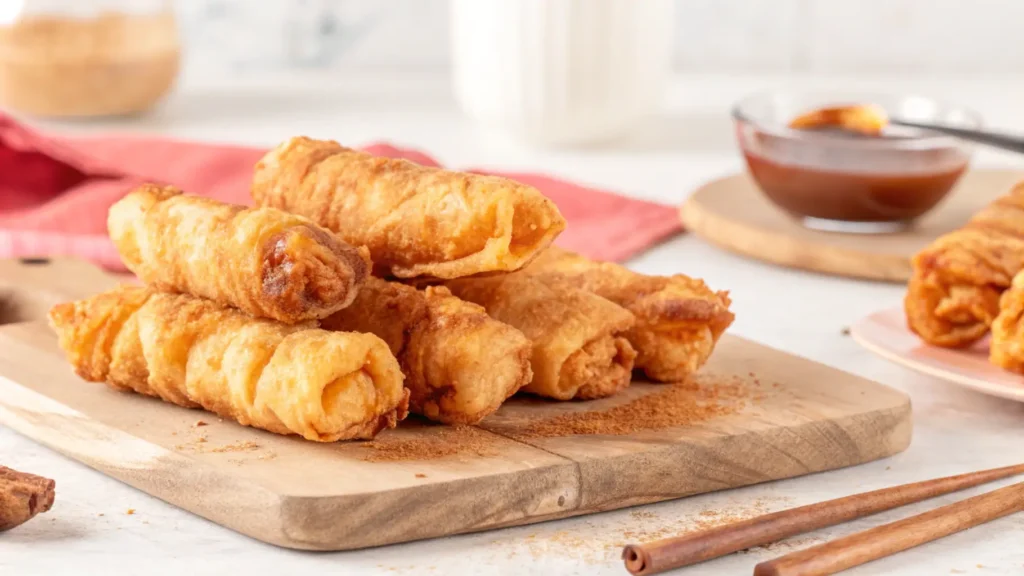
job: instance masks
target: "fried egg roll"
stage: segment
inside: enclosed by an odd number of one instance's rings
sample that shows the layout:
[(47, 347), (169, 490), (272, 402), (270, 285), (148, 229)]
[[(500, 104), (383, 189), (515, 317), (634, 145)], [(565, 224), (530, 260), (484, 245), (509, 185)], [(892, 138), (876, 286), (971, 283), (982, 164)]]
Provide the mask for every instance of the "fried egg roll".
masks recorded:
[(625, 337), (626, 332), (635, 325), (635, 317), (623, 308), (590, 292), (568, 286), (551, 286), (522, 272), (505, 275), (454, 280), (444, 283), (455, 296), (483, 306), (491, 317), (519, 329), (533, 344), (531, 362), (534, 376), (522, 391), (560, 400), (599, 398), (609, 396), (629, 385), (636, 353)]
[(504, 178), (451, 171), (421, 166), (404, 160), (376, 157), (332, 142), (299, 137), (288, 140), (270, 152), (256, 165), (252, 193), (255, 203), (304, 215), (341, 236), (347, 242), (368, 247), (378, 275), (402, 278), (427, 277), (450, 279), (481, 273), (518, 270), (552, 242), (566, 225), (555, 204), (534, 188)]
[(251, 314), (290, 323), (324, 317), (350, 304), (370, 271), (367, 252), (351, 247), (335, 235), (303, 217), (268, 208), (249, 209), (200, 197), (185, 195), (175, 188), (144, 185), (111, 206), (108, 217), (109, 233), (126, 266), (148, 284), (162, 291), (186, 293), (236, 307)]
[(637, 273), (617, 264), (605, 262), (597, 262), (556, 247), (552, 247), (542, 253), (525, 271), (547, 282), (561, 282), (592, 292), (625, 308), (636, 317), (636, 325), (626, 333), (626, 337), (637, 352), (635, 365), (651, 379), (659, 381), (680, 381), (699, 369), (709, 358), (719, 338), (733, 321), (734, 315), (728, 310), (731, 303), (727, 292), (713, 292), (700, 280), (679, 274), (671, 276), (649, 276)]
[(241, 424), (281, 434), (297, 434), (309, 440), (325, 442), (371, 438), (381, 429), (394, 427), (407, 413), (408, 397), (400, 367), (383, 340), (371, 334), (332, 332), (316, 328), (313, 322), (292, 325), (252, 317), (237, 310), (191, 296), (156, 292), (144, 287), (123, 286), (85, 300), (60, 304), (51, 309), (49, 319), (75, 372), (85, 380), (108, 383), (112, 388), (154, 396), (184, 407), (200, 407)]
[(990, 362), (1009, 371), (1024, 374), (1024, 271), (1014, 277), (1010, 288), (1001, 295), (1000, 302), (1000, 310), (991, 327), (992, 337), (990, 348)]
[(985, 336), (999, 312), (1000, 296), (1011, 284), (1018, 272), (1024, 269), (1024, 183), (1020, 183), (1006, 195), (994, 201), (972, 217), (964, 227), (939, 238), (912, 258), (913, 272), (904, 301), (907, 323), (911, 330), (929, 344), (953, 348), (969, 346)]
[(410, 411), (447, 424), (475, 424), (498, 409), (503, 402), (531, 380), (532, 374), (530, 363), (532, 344), (520, 331), (490, 317), (482, 307), (456, 298), (444, 287), (431, 287), (424, 290), (371, 277), (361, 290), (353, 305), (323, 320), (324, 329), (374, 333), (386, 342), (399, 362), (406, 377), (405, 384), (410, 391)]

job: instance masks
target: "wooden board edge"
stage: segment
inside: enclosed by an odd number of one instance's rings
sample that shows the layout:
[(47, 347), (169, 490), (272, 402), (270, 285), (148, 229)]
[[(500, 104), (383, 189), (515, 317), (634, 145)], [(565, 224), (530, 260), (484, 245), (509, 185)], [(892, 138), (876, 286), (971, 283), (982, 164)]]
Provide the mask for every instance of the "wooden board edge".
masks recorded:
[[(141, 491), (218, 524), (265, 542), (282, 541), (283, 532), (269, 532), (253, 529), (259, 525), (274, 526), (273, 518), (280, 515), (282, 501), (278, 495), (255, 483), (220, 473), (213, 468), (115, 428), (104, 425), (0, 375), (0, 423), (44, 446)], [(218, 501), (217, 505), (208, 505), (209, 500)], [(180, 490), (181, 485), (189, 485), (188, 489)], [(57, 477), (58, 491), (61, 479)]]
[[(236, 475), (92, 419), (0, 374), (0, 423), (38, 443), (150, 495), (237, 532), (263, 542), (290, 549), (327, 551), (356, 549), (529, 523), (570, 514), (579, 504), (578, 466), (571, 460), (547, 453), (548, 457), (561, 459), (560, 463), (449, 482), (346, 495), (314, 497), (283, 494)], [(409, 507), (425, 502), (436, 514), (408, 515)], [(345, 525), (337, 519), (361, 516), (363, 521)], [(430, 522), (416, 522), (414, 516), (430, 518)], [(487, 494), (501, 494), (490, 499)]]
[[(296, 542), (301, 541), (304, 545), (291, 547), (319, 550), (345, 550), (375, 547), (442, 536), (464, 534), (550, 521), (677, 499), (712, 492), (737, 488), (835, 470), (879, 460), (902, 452), (909, 447), (912, 437), (912, 424), (910, 400), (908, 396), (900, 405), (881, 411), (890, 413), (894, 423), (881, 450), (863, 452), (859, 457), (827, 466), (806, 468), (790, 474), (755, 477), (739, 484), (696, 486), (686, 490), (655, 494), (646, 494), (635, 498), (600, 501), (596, 499), (581, 502), (575, 507), (566, 506), (556, 512), (546, 514), (524, 515), (518, 518), (483, 523), (457, 530), (407, 539), (370, 539), (358, 546), (336, 547), (306, 540), (308, 535), (296, 536)], [(318, 513), (308, 507), (322, 505), (322, 503), (306, 502), (297, 499), (287, 504), (294, 508), (286, 513), (299, 518)], [(574, 462), (577, 467), (575, 480), (582, 488), (582, 495), (586, 498), (588, 491), (585, 477), (586, 471), (581, 469), (581, 463)], [(862, 418), (871, 414), (866, 413), (848, 417), (841, 420)], [(345, 503), (340, 500), (329, 505), (344, 508)], [(672, 471), (662, 470), (657, 473), (670, 475)], [(471, 485), (459, 486), (471, 491)], [(658, 454), (659, 459), (672, 455)], [(309, 527), (304, 525), (300, 529), (305, 531)]]
[[(605, 459), (600, 470), (581, 461), (582, 499), (578, 514), (586, 514), (663, 501), (716, 491), (736, 488), (845, 468), (889, 457), (906, 450), (911, 445), (913, 429), (911, 399), (905, 396), (900, 403), (890, 407), (848, 416), (825, 422), (806, 422), (794, 426), (684, 443), (668, 444), (662, 449), (645, 453), (639, 462), (635, 454), (620, 456), (617, 468), (637, 468), (646, 464), (647, 481), (626, 482), (626, 476), (608, 473), (608, 469), (617, 467)], [(812, 436), (825, 436), (836, 431), (848, 432), (864, 428), (869, 423), (885, 422), (872, 437), (863, 436), (852, 451), (834, 451), (832, 460), (821, 459), (819, 464), (787, 453), (773, 460), (772, 455), (782, 451), (777, 448), (794, 435), (804, 438)], [(696, 468), (691, 464), (674, 464), (688, 458), (692, 461), (703, 457), (705, 476), (694, 483), (675, 486), (662, 482), (650, 479), (672, 479), (681, 477), (683, 469), (691, 472)], [(825, 454), (829, 447), (824, 441), (819, 447), (802, 442), (802, 448)], [(744, 474), (736, 475), (735, 470), (745, 470)], [(758, 452), (751, 455), (751, 446)]]
[[(579, 514), (579, 475), (577, 463), (564, 459), (563, 463), (520, 471), (375, 493), (363, 498), (352, 496), (317, 498), (284, 496), (282, 500), (282, 528), (289, 548), (328, 551), (353, 550), (535, 523)], [(340, 527), (336, 521), (339, 516), (359, 519), (347, 528)], [(408, 514), (413, 507), (419, 507), (416, 514)]]
[[(679, 216), (685, 228), (704, 240), (728, 251), (745, 257), (786, 267), (850, 278), (871, 280), (892, 283), (905, 283), (911, 276), (910, 260), (895, 256), (877, 255), (872, 257), (886, 262), (883, 266), (876, 262), (866, 263), (863, 255), (857, 252), (834, 247), (822, 247), (819, 251), (828, 252), (829, 256), (825, 258), (808, 249), (805, 244), (797, 239), (763, 230), (743, 227), (703, 209), (695, 200), (697, 192), (679, 207)], [(767, 254), (753, 247), (767, 244), (779, 245), (783, 248)], [(852, 273), (850, 269), (860, 269), (861, 273)], [(790, 256), (780, 256), (784, 252)]]

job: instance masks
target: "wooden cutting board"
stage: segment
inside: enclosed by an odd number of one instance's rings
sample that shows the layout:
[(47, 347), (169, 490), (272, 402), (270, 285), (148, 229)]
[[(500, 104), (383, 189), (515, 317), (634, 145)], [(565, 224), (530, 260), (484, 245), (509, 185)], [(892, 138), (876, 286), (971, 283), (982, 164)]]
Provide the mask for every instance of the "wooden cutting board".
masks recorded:
[[(882, 385), (736, 337), (724, 337), (702, 377), (707, 381), (740, 382), (750, 393), (742, 410), (687, 426), (614, 436), (522, 437), (527, 426), (563, 413), (602, 411), (665, 389), (664, 385), (637, 383), (615, 397), (598, 401), (559, 403), (516, 397), (470, 433), (472, 449), (440, 458), (373, 461), (375, 451), (362, 442), (319, 444), (239, 426), (201, 411), (184, 409), (149, 398), (112, 391), (103, 385), (83, 382), (72, 374), (48, 327), (37, 318), (53, 302), (102, 290), (116, 281), (86, 264), (66, 260), (34, 265), (0, 260), (0, 375), (0, 422), (37, 441), (139, 489), (253, 538), (290, 548), (322, 550), (352, 549), (568, 517), (833, 469), (879, 459), (904, 450), (911, 440), (911, 410), (908, 396)], [(452, 445), (449, 428), (410, 419), (379, 437), (381, 446), (415, 446), (435, 439), (438, 445)]]
[(692, 194), (679, 210), (685, 228), (714, 244), (736, 253), (779, 265), (843, 276), (901, 283), (910, 279), (910, 257), (939, 236), (962, 226), (968, 218), (1024, 177), (1020, 171), (978, 169), (967, 172), (946, 200), (911, 229), (896, 233), (871, 235), (816, 231), (804, 227), (769, 201), (747, 173), (738, 174), (708, 183)]

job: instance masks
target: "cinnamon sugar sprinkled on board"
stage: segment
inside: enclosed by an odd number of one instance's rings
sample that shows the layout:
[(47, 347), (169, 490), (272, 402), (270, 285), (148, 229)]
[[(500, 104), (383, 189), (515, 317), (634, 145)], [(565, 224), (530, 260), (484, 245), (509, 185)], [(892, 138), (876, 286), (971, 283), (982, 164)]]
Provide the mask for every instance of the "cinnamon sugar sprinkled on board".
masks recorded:
[(380, 435), (373, 440), (363, 443), (362, 447), (367, 449), (368, 453), (363, 456), (363, 460), (371, 462), (380, 462), (414, 460), (431, 460), (461, 455), (469, 455), (483, 457), (494, 456), (499, 453), (494, 436), (474, 426), (461, 425), (448, 427), (433, 427), (429, 432), (416, 437), (406, 438), (386, 433)]
[(622, 435), (644, 430), (659, 429), (693, 424), (719, 416), (735, 413), (742, 409), (749, 397), (748, 382), (739, 377), (705, 376), (701, 375), (684, 382), (665, 384), (662, 389), (622, 405), (599, 411), (565, 413), (530, 424), (522, 433), (514, 436), (531, 437), (551, 437), (589, 434)]

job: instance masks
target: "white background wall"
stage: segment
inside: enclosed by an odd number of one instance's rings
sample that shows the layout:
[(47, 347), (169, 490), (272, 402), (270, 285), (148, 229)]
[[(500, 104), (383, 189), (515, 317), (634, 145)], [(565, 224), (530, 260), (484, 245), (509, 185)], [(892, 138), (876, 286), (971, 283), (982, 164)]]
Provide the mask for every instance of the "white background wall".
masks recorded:
[[(1024, 0), (677, 0), (676, 67), (682, 71), (703, 72), (922, 73), (1024, 73)], [(448, 48), (448, 2), (441, 0), (177, 0), (189, 53), (187, 75), (241, 73), (278, 68), (348, 69), (353, 68), (446, 68)]]

